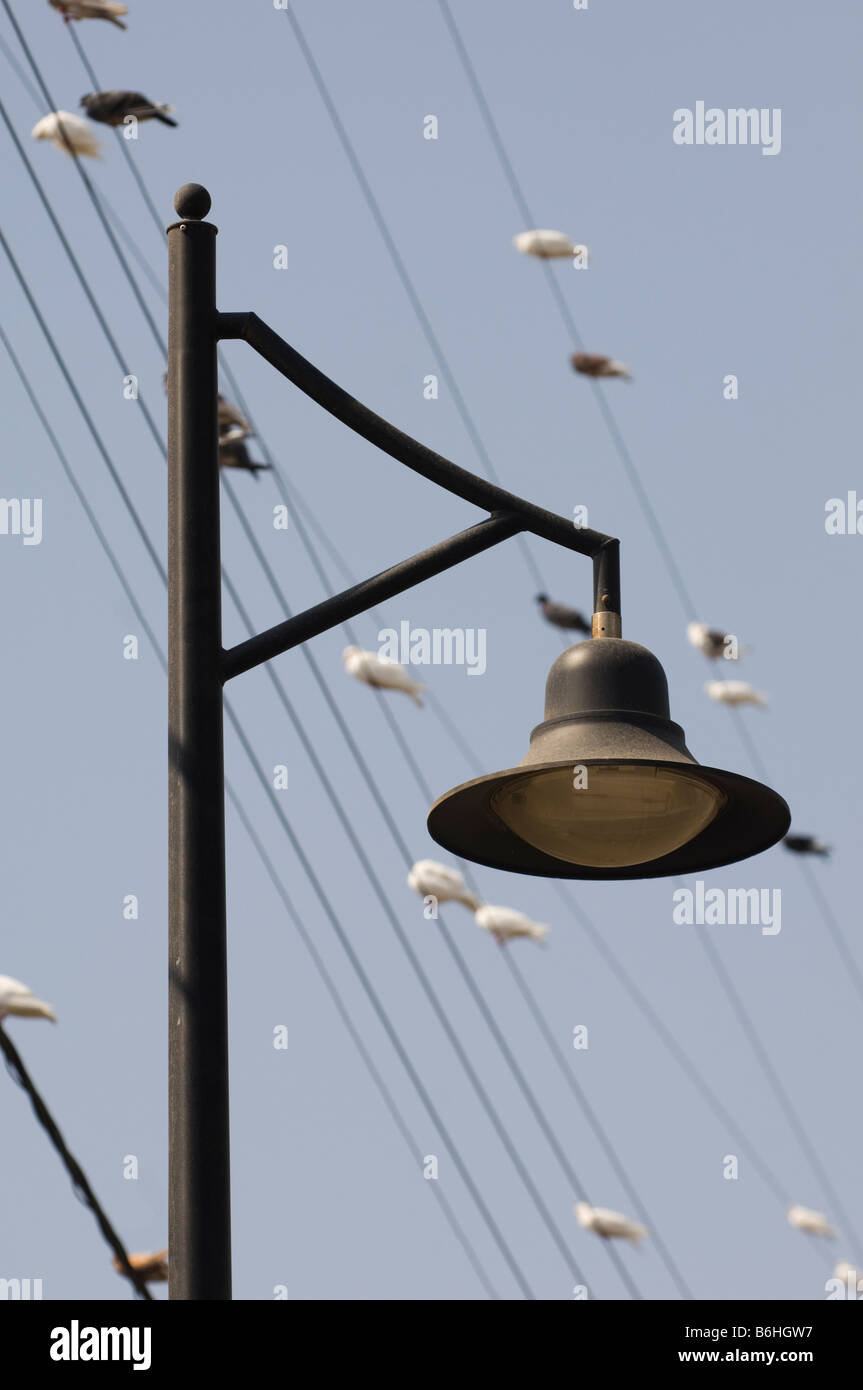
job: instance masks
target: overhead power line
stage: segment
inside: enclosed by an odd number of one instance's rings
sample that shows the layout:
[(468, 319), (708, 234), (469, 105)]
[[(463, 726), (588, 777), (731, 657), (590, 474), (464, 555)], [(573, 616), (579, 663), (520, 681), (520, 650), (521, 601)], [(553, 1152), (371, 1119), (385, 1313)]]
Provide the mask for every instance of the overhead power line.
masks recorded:
[(137, 1296), (143, 1300), (154, 1301), (143, 1275), (132, 1266), (126, 1249), (95, 1194), (87, 1177), (68, 1148), (58, 1127), (7, 1032), (0, 1024), (0, 1049), (3, 1053), (9, 1073), (13, 1079), (27, 1095), (36, 1116), (69, 1175), (75, 1192), (93, 1214), (103, 1237), (120, 1263), (122, 1273), (132, 1284)]

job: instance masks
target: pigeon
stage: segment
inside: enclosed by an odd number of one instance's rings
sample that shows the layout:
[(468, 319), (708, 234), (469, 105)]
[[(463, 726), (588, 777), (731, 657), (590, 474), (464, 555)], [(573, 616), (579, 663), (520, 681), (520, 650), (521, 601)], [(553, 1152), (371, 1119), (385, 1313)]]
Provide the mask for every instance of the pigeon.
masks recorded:
[(474, 915), (479, 926), (494, 936), (499, 945), (503, 946), (513, 939), (525, 937), (544, 945), (544, 937), (550, 933), (550, 926), (533, 921), (524, 914), (513, 909), (485, 904), (476, 909)]
[[(142, 1275), (147, 1283), (167, 1282), (169, 1277), (168, 1268), (168, 1247), (158, 1252), (132, 1253), (128, 1255), (128, 1261), (133, 1270)], [(118, 1273), (125, 1274), (125, 1271), (118, 1257), (113, 1258), (113, 1267)]]
[(219, 440), (218, 451), (219, 466), (238, 469), (252, 473), (256, 480), (258, 472), (269, 470), (273, 465), (253, 461), (244, 442), (245, 435), (233, 432), (229, 435), (221, 435)]
[(611, 1210), (595, 1207), (583, 1201), (575, 1204), (574, 1213), (579, 1225), (586, 1229), (592, 1230), (604, 1239), (613, 1238), (625, 1238), (636, 1244), (648, 1234), (646, 1228), (631, 1221), (623, 1215)]
[(52, 1006), (36, 998), (30, 989), (15, 979), (5, 976), (0, 976), (0, 1022), (7, 1016), (24, 1017), (42, 1017), (57, 1022)]
[(538, 594), (536, 598), (543, 615), (549, 623), (562, 629), (574, 630), (591, 636), (592, 630), (591, 626), (580, 612), (563, 604), (554, 601), (544, 594)]
[(123, 30), (128, 28), (117, 16), (128, 14), (127, 6), (114, 0), (49, 0), (50, 5), (64, 15), (64, 20), (67, 24), (72, 20), (80, 20), (90, 18), (107, 20)]
[(710, 659), (716, 659), (722, 657), (726, 650), (726, 634), (720, 630), (710, 629), (705, 623), (692, 622), (687, 625), (687, 637), (690, 643)]
[(480, 907), (480, 899), (467, 888), (462, 874), (457, 870), (431, 860), (422, 860), (414, 864), (407, 878), (408, 886), (422, 896), (433, 896), (441, 903), (451, 901), (460, 902), (474, 912)]
[(419, 694), (425, 687), (414, 680), (403, 666), (395, 662), (385, 661), (376, 653), (353, 646), (349, 646), (343, 650), (342, 658), (346, 671), (357, 679), (373, 687), (398, 690), (408, 694), (415, 704), (422, 708), (423, 704)]
[(254, 433), (253, 427), (233, 404), (222, 395), (218, 394), (218, 427), (221, 441), (244, 438)]
[(765, 709), (768, 703), (767, 698), (764, 694), (756, 690), (747, 682), (736, 680), (720, 681), (707, 681), (704, 688), (709, 697), (718, 702), (736, 706), (748, 704), (752, 704)]
[(121, 90), (111, 91), (90, 93), (81, 98), (80, 104), (90, 119), (112, 126), (123, 126), (126, 116), (135, 116), (139, 122), (154, 119), (173, 127), (178, 126), (168, 113), (174, 108), (153, 103), (139, 93)]
[(63, 111), (51, 112), (39, 120), (31, 132), (33, 138), (49, 140), (58, 149), (71, 156), (88, 156), (99, 159), (102, 146), (95, 138), (90, 127), (83, 118), (75, 114)]
[(570, 360), (573, 367), (576, 372), (593, 378), (612, 377), (631, 379), (631, 374), (628, 368), (623, 363), (602, 355), (579, 352), (572, 355)]
[(802, 854), (814, 854), (828, 857), (831, 852), (831, 847), (813, 836), (807, 835), (790, 834), (786, 836), (782, 842), (789, 851)]
[(787, 1215), (788, 1222), (794, 1227), (809, 1234), (831, 1238), (836, 1237), (837, 1232), (829, 1223), (824, 1214), (801, 1205), (793, 1205), (788, 1208)]
[(587, 248), (579, 244), (575, 244), (564, 234), (555, 230), (539, 229), (520, 233), (513, 238), (513, 244), (520, 253), (543, 259), (573, 257), (578, 254), (587, 254)]

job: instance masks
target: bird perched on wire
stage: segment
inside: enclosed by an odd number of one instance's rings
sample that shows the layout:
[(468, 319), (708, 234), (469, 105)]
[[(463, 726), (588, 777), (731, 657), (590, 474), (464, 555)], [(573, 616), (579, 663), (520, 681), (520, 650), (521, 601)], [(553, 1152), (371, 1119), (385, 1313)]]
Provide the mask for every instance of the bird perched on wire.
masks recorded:
[(512, 940), (519, 938), (528, 938), (545, 945), (544, 939), (551, 930), (549, 926), (533, 921), (520, 911), (508, 908), (483, 904), (476, 909), (474, 915), (478, 925), (495, 937), (499, 945), (503, 946)]
[(53, 1007), (37, 998), (30, 989), (20, 982), (10, 977), (0, 975), (0, 1022), (7, 1016), (22, 1017), (42, 1017), (57, 1022)]
[(804, 854), (814, 854), (829, 858), (832, 847), (810, 835), (788, 834), (782, 842), (787, 849), (795, 853)]
[(788, 1222), (795, 1228), (804, 1231), (805, 1233), (829, 1238), (835, 1238), (838, 1232), (832, 1227), (823, 1213), (796, 1204), (789, 1207), (787, 1213)]
[(768, 702), (766, 695), (756, 690), (747, 682), (736, 680), (720, 681), (707, 681), (704, 688), (709, 697), (718, 702), (734, 706), (750, 704), (763, 708), (767, 708)]
[(451, 901), (460, 902), (474, 912), (480, 905), (480, 899), (467, 888), (463, 876), (458, 870), (430, 860), (422, 860), (414, 864), (407, 878), (408, 886), (423, 897), (433, 896), (440, 903)]
[(635, 1245), (648, 1234), (647, 1229), (643, 1226), (633, 1222), (620, 1213), (607, 1209), (595, 1207), (586, 1202), (578, 1202), (573, 1209), (579, 1225), (594, 1232), (604, 1239), (615, 1238), (629, 1239)]
[(128, 117), (134, 116), (139, 122), (154, 119), (173, 127), (179, 124), (169, 115), (173, 108), (167, 105), (153, 103), (139, 93), (122, 90), (112, 90), (87, 94), (81, 98), (80, 104), (90, 119), (112, 126), (122, 126)]
[[(163, 1250), (156, 1252), (130, 1253), (127, 1258), (132, 1269), (141, 1274), (147, 1283), (167, 1282), (169, 1278), (168, 1263), (168, 1247)], [(116, 1255), (112, 1262), (114, 1268), (118, 1273), (125, 1274), (125, 1269)]]
[(243, 435), (235, 436), (228, 436), (222, 435), (219, 440), (218, 449), (218, 459), (220, 467), (232, 468), (250, 472), (256, 479), (259, 472), (271, 469), (271, 464), (253, 461), (245, 444)]
[(572, 355), (570, 360), (575, 372), (594, 378), (613, 377), (631, 379), (631, 374), (628, 368), (621, 362), (602, 355), (579, 352)]
[(376, 653), (353, 646), (349, 646), (343, 650), (342, 658), (346, 671), (356, 679), (376, 688), (391, 689), (406, 693), (418, 707), (422, 707), (423, 703), (419, 694), (425, 687), (414, 680), (406, 669), (397, 662), (385, 661)]
[(558, 231), (543, 229), (536, 229), (517, 234), (513, 239), (514, 246), (520, 253), (543, 259), (573, 257), (579, 254), (587, 254), (587, 247), (573, 243), (569, 237)]
[(107, 20), (123, 30), (128, 28), (117, 16), (127, 15), (128, 11), (127, 6), (114, 0), (49, 0), (49, 4), (63, 15), (65, 22), (90, 18)]
[(220, 393), (217, 398), (217, 419), (220, 439), (239, 439), (247, 437), (254, 433), (252, 425), (242, 414), (236, 406)]
[(545, 594), (538, 594), (536, 600), (544, 617), (550, 624), (565, 630), (573, 630), (590, 635), (592, 630), (591, 625), (578, 610), (552, 600)]
[[(726, 634), (720, 630), (711, 629), (706, 623), (692, 622), (687, 625), (687, 638), (690, 643), (710, 659), (717, 659), (724, 656), (732, 650), (731, 646), (727, 644)], [(737, 656), (729, 657), (729, 659), (737, 659)]]
[(34, 139), (50, 141), (54, 146), (71, 157), (76, 155), (101, 158), (102, 145), (95, 137), (91, 128), (83, 118), (75, 114), (64, 111), (55, 111), (41, 118), (33, 128), (31, 134)]

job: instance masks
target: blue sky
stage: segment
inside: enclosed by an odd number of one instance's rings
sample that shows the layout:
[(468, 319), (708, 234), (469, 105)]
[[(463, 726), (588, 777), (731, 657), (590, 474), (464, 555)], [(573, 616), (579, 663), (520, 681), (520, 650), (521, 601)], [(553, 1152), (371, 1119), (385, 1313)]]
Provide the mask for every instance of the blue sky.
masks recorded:
[[(623, 358), (635, 380), (603, 387), (700, 618), (735, 633), (751, 649), (737, 674), (770, 694), (770, 708), (733, 715), (704, 696), (705, 663), (684, 638), (687, 618), (588, 385), (568, 368), (572, 344), (538, 265), (511, 249), (523, 225), (435, 0), (292, 7), (501, 483), (562, 515), (586, 503), (592, 526), (621, 537), (624, 634), (652, 648), (666, 666), (674, 715), (699, 761), (758, 776), (741, 723), (800, 830), (822, 834), (836, 851), (812, 869), (859, 971), (858, 650), (854, 638), (861, 538), (825, 535), (824, 503), (860, 485), (855, 455), (859, 272), (859, 8), (593, 0), (583, 13), (561, 0), (456, 4), (456, 19), (537, 225), (562, 229), (592, 249), (589, 272), (553, 267), (587, 349)], [(130, 1250), (166, 1244), (166, 683), (146, 639), (137, 663), (122, 659), (123, 637), (141, 630), (3, 352), (4, 496), (43, 498), (43, 543), (0, 535), (6, 662), (2, 824), (4, 908), (0, 966), (56, 1005), (59, 1025), (11, 1021), (7, 1027)], [(145, 125), (132, 153), (166, 224), (176, 188), (193, 179), (210, 188), (218, 237), (220, 307), (255, 311), (339, 384), (411, 434), (473, 471), (481, 466), (449, 390), (425, 401), (422, 378), (440, 371), (345, 156), (288, 18), (265, 0), (131, 0), (128, 32), (92, 21), (76, 29), (103, 88), (130, 86), (177, 107), (178, 130)], [(474, 1299), (485, 1295), (375, 1089), (236, 813), (227, 812), (235, 1297), (266, 1300), (283, 1284), (292, 1299)], [(670, 881), (575, 885), (569, 891), (790, 1197), (838, 1218), (703, 950), (707, 933), (852, 1223), (863, 1234), (856, 1159), (863, 1134), (854, 1095), (860, 997), (798, 863), (782, 847), (709, 876), (711, 886), (782, 889), (782, 933), (674, 925)], [(736, 1142), (694, 1089), (551, 883), (478, 870), (481, 893), (552, 925), (549, 949), (511, 948), (553, 1034), (696, 1297), (819, 1299), (834, 1257), (863, 1260), (849, 1227), (826, 1253), (787, 1225), (781, 1203), (743, 1155), (737, 1182), (721, 1177)], [(480, 1109), (264, 671), (244, 675), (230, 694), (261, 763), (290, 768), (283, 804), (386, 1008), (537, 1298), (570, 1299), (574, 1280)], [(469, 524), (478, 515), (350, 435), (238, 343), (226, 347), (261, 435), (353, 575), (369, 574)], [(423, 965), (594, 1297), (626, 1296), (606, 1251), (571, 1216), (575, 1192), (538, 1129), (435, 928), (405, 883), (405, 865), (300, 654), (274, 664)], [(561, 644), (535, 613), (533, 578), (512, 541), (384, 607), (387, 624), (487, 629), (487, 673), (433, 667), (423, 676), (487, 771), (517, 763), (541, 714), (544, 677)], [(165, 469), (5, 130), (5, 199), (1, 223), (160, 554), (165, 551)], [(1, 1277), (42, 1277), (45, 1298), (128, 1296), (21, 1094), (6, 1081), (0, 1179), (6, 1195)], [(519, 1292), (376, 1021), (244, 754), (229, 733), (226, 769), (423, 1153), (440, 1156), (440, 1181), (500, 1297)], [(470, 971), (593, 1203), (632, 1209), (493, 943), (457, 908), (446, 918)], [(38, 109), (0, 52), (4, 102), (147, 400), (163, 424), (162, 360), (70, 161), (29, 137)], [(4, 259), (0, 259), (5, 328), (160, 639), (165, 635), (165, 594)], [(425, 832), (425, 802), (371, 692), (344, 675), (337, 631), (310, 645), (415, 857), (444, 857)], [(696, 104), (782, 108), (782, 151), (675, 145), (672, 113)], [(295, 611), (324, 595), (295, 529), (274, 531), (275, 481), (237, 478), (234, 490)], [(58, 106), (73, 110), (90, 85), (58, 14), (36, 0), (10, 0)], [(435, 796), (474, 774), (434, 714), (393, 695), (391, 708)], [(103, 163), (87, 168), (162, 280), (165, 251), (109, 131)], [(259, 629), (284, 616), (225, 498), (224, 561)], [(549, 594), (588, 607), (591, 566), (578, 556), (530, 541)], [(676, 1296), (651, 1239), (622, 1255), (645, 1297)], [(226, 644), (246, 634), (226, 599)], [(589, 1025), (589, 1050), (571, 1050), (574, 1025)], [(154, 289), (141, 282), (163, 332), (167, 315)], [(139, 896), (139, 920), (123, 920), (124, 895)], [(21, 60), (8, 19), (0, 12), (0, 36)], [(739, 400), (722, 398), (726, 374), (739, 376)], [(422, 139), (425, 115), (438, 116), (439, 140)], [(139, 1180), (123, 1180), (124, 1156), (138, 1156)], [(276, 1025), (289, 1027), (287, 1053), (271, 1046)], [(360, 619), (360, 640), (375, 647), (376, 623)], [(285, 244), (289, 269), (273, 269), (273, 247)]]

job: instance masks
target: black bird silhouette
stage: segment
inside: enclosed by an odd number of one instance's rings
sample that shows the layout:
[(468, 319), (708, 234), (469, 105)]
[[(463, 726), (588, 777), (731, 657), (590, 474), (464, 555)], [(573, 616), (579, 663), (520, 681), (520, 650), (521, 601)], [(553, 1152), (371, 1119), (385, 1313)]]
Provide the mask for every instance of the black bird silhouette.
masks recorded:
[(803, 854), (815, 854), (827, 857), (830, 853), (830, 847), (813, 836), (807, 835), (790, 834), (782, 840), (786, 848), (793, 852)]
[(553, 625), (565, 630), (572, 630), (591, 635), (592, 629), (591, 625), (580, 612), (563, 604), (554, 601), (544, 594), (539, 594), (536, 599), (546, 620)]
[(178, 123), (168, 114), (170, 107), (153, 103), (139, 93), (121, 90), (111, 91), (91, 93), (81, 98), (80, 105), (92, 120), (112, 126), (122, 126), (127, 116), (134, 116), (140, 121), (155, 119), (175, 128)]

